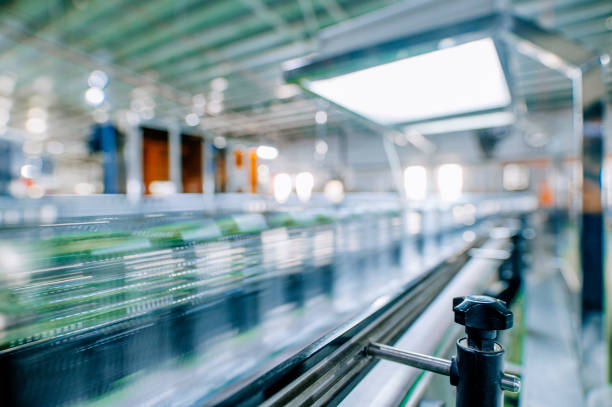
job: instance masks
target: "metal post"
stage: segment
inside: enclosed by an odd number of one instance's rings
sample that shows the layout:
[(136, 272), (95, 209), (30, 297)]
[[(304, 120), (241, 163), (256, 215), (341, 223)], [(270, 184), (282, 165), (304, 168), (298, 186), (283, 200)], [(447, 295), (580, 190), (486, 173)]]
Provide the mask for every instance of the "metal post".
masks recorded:
[(112, 194), (118, 193), (118, 177), (117, 154), (117, 148), (115, 127), (111, 123), (106, 123), (99, 126), (101, 144), (101, 148), (103, 156), (104, 182), (104, 193)]
[(127, 135), (126, 152), (125, 156), (126, 162), (127, 184), (127, 191), (128, 199), (133, 202), (138, 202), (141, 198), (144, 190), (143, 185), (142, 140), (142, 128), (137, 125), (129, 125), (126, 130)]
[(202, 149), (203, 153), (202, 166), (203, 178), (202, 176), (203, 183), (203, 187), (202, 191), (206, 194), (214, 195), (215, 189), (215, 173), (214, 150), (214, 146), (211, 140), (207, 140), (207, 139), (203, 137), (202, 142)]
[(175, 124), (168, 127), (169, 140), (169, 169), (170, 181), (175, 185), (175, 189), (177, 193), (183, 192), (182, 179), (181, 134), (180, 126)]
[[(588, 323), (592, 313), (601, 314), (604, 308), (604, 243), (601, 177), (604, 156), (603, 121), (604, 111), (602, 77), (599, 63), (582, 67), (580, 81), (574, 80), (575, 98), (574, 104), (580, 118), (578, 131), (581, 137), (582, 172), (581, 176), (582, 186), (582, 212), (580, 232), (580, 248), (583, 279), (582, 294), (582, 314), (584, 323)], [(598, 89), (593, 87), (599, 85)]]
[(457, 378), (456, 383), (453, 383), (451, 375), (451, 383), (457, 384), (457, 392), (456, 407), (501, 407), (503, 399), (503, 395), (499, 373), (502, 371), (504, 350), (497, 343), (492, 351), (482, 351), (473, 347), (468, 345), (468, 338), (462, 338), (457, 343), (457, 354), (456, 358), (457, 374)]
[(406, 201), (406, 195), (403, 180), (403, 173), (400, 158), (394, 143), (391, 138), (388, 134), (383, 134), (382, 137), (383, 145), (387, 160), (389, 164), (392, 178), (396, 189), (402, 201)]

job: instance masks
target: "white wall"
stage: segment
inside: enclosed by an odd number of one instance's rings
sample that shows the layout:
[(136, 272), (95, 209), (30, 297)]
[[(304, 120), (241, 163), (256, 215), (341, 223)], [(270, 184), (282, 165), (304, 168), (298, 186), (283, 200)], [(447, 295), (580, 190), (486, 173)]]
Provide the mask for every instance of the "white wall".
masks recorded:
[[(396, 147), (402, 166), (418, 164), (428, 166), (430, 170), (430, 180), (433, 180), (434, 168), (443, 163), (460, 163), (464, 165), (464, 190), (475, 192), (494, 192), (502, 190), (502, 165), (508, 162), (521, 161), (528, 162), (560, 155), (566, 156), (576, 151), (578, 144), (573, 140), (571, 111), (568, 109), (531, 113), (523, 127), (528, 131), (544, 132), (550, 139), (546, 147), (536, 148), (529, 146), (525, 140), (523, 131), (516, 129), (498, 144), (491, 159), (486, 158), (480, 148), (474, 131), (426, 136), (438, 146), (434, 155), (427, 156), (410, 145)], [(314, 143), (313, 139), (307, 139), (281, 145), (279, 158), (271, 168), (278, 171), (293, 172), (308, 170), (313, 171), (320, 187), (322, 180), (341, 175), (345, 181), (347, 190), (366, 191), (394, 191), (394, 186), (380, 135), (374, 134), (359, 134), (346, 132), (347, 151), (342, 154), (340, 138), (337, 134), (330, 134), (325, 138), (330, 148), (324, 163), (313, 161)], [(532, 184), (536, 186), (542, 175), (540, 170), (534, 171), (536, 176)]]

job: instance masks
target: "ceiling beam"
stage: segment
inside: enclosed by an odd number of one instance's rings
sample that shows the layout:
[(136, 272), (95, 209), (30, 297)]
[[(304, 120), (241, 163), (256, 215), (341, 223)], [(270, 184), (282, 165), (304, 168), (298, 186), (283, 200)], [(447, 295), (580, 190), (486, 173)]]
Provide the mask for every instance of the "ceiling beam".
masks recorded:
[(329, 16), (330, 16), (337, 22), (339, 22), (349, 18), (348, 13), (340, 6), (336, 0), (318, 0), (324, 7)]
[(304, 39), (303, 35), (293, 30), (280, 15), (277, 14), (273, 11), (261, 0), (241, 0), (245, 5), (252, 9), (252, 10), (257, 16), (266, 21), (283, 37), (292, 39), (295, 41), (300, 41)]

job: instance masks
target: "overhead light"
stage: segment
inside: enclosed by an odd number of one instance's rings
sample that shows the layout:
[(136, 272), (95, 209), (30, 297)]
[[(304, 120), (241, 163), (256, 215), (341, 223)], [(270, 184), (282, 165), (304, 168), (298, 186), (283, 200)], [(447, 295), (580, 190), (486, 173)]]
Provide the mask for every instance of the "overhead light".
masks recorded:
[(293, 188), (291, 176), (286, 173), (278, 173), (274, 178), (274, 196), (277, 202), (282, 203), (286, 202), (291, 194), (292, 188)]
[(25, 178), (31, 179), (36, 177), (39, 173), (39, 169), (33, 165), (29, 164), (28, 164), (21, 166), (20, 172), (21, 176)]
[(176, 193), (176, 186), (174, 182), (170, 181), (152, 181), (149, 185), (149, 189), (152, 195), (159, 196), (165, 196), (172, 195)]
[(188, 126), (196, 126), (200, 123), (200, 119), (198, 115), (197, 114), (192, 112), (192, 113), (187, 114), (185, 117), (185, 121)]
[(215, 100), (211, 100), (208, 104), (208, 105), (207, 109), (209, 113), (215, 115), (221, 113), (223, 110), (223, 104), (221, 101)]
[(327, 121), (327, 117), (328, 117), (326, 112), (322, 110), (320, 110), (315, 113), (315, 122), (318, 124), (325, 124)]
[(108, 84), (108, 77), (106, 73), (102, 71), (98, 70), (92, 71), (88, 78), (88, 83), (90, 87), (102, 89)]
[(387, 125), (391, 125), (426, 119), (470, 112), (480, 111), (508, 106), (511, 102), (510, 94), (496, 49), (492, 39), (486, 38), (455, 46), (326, 79), (302, 81), (303, 85), (311, 91), (335, 103), (376, 122)]
[(228, 80), (222, 77), (219, 77), (214, 79), (211, 82), (211, 89), (214, 91), (218, 92), (222, 92), (226, 90), (228, 86)]
[(317, 154), (321, 155), (325, 155), (328, 151), (328, 145), (326, 141), (324, 140), (318, 140), (315, 144), (315, 150)]
[(305, 202), (309, 200), (311, 196), (314, 183), (314, 176), (309, 172), (301, 172), (296, 175), (295, 185), (297, 197), (302, 201)]
[(266, 160), (271, 160), (275, 159), (278, 155), (279, 153), (277, 148), (270, 146), (264, 145), (260, 145), (262, 146), (257, 147), (256, 152), (257, 156), (261, 159)]
[(511, 112), (504, 111), (484, 114), (478, 114), (461, 117), (428, 121), (409, 125), (405, 127), (405, 131), (415, 131), (421, 134), (439, 134), (471, 130), (501, 127), (512, 125), (515, 121), (515, 115)]
[(463, 168), (458, 164), (443, 164), (438, 168), (437, 175), (438, 190), (442, 200), (447, 201), (454, 201), (458, 199), (462, 193), (463, 183)]
[(503, 186), (505, 190), (510, 191), (518, 191), (527, 189), (529, 187), (530, 179), (530, 170), (528, 166), (517, 164), (508, 164), (503, 167), (502, 176)]
[(213, 144), (216, 148), (221, 149), (225, 148), (227, 144), (225, 137), (221, 136), (215, 136), (213, 140)]
[(343, 183), (339, 180), (331, 180), (326, 183), (324, 190), (324, 195), (326, 199), (333, 203), (338, 203), (342, 201), (344, 197), (344, 187)]
[(88, 104), (92, 106), (97, 106), (101, 105), (104, 101), (105, 97), (104, 91), (102, 89), (95, 87), (90, 87), (85, 93), (85, 99)]
[(427, 190), (427, 174), (425, 166), (414, 165), (416, 166), (412, 166), (406, 167), (404, 171), (404, 186), (407, 199), (416, 200), (423, 200), (426, 198)]
[(40, 134), (44, 133), (47, 129), (47, 125), (45, 120), (35, 117), (34, 117), (27, 119), (27, 120), (25, 124), (26, 130), (32, 133)]

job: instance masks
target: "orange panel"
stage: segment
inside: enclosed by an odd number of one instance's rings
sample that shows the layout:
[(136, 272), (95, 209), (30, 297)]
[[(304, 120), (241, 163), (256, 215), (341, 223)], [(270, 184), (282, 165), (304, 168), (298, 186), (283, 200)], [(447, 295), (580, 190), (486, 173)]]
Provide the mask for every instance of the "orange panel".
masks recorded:
[(169, 181), (169, 151), (168, 132), (146, 128), (143, 128), (143, 180), (145, 187), (145, 193), (150, 195), (150, 184), (155, 181)]
[(252, 194), (257, 192), (258, 177), (257, 179), (257, 158), (256, 149), (252, 148), (249, 152), (250, 166), (250, 170), (249, 177), (251, 190)]
[(202, 157), (202, 139), (199, 137), (183, 135), (181, 141), (182, 189), (186, 193), (203, 193)]

